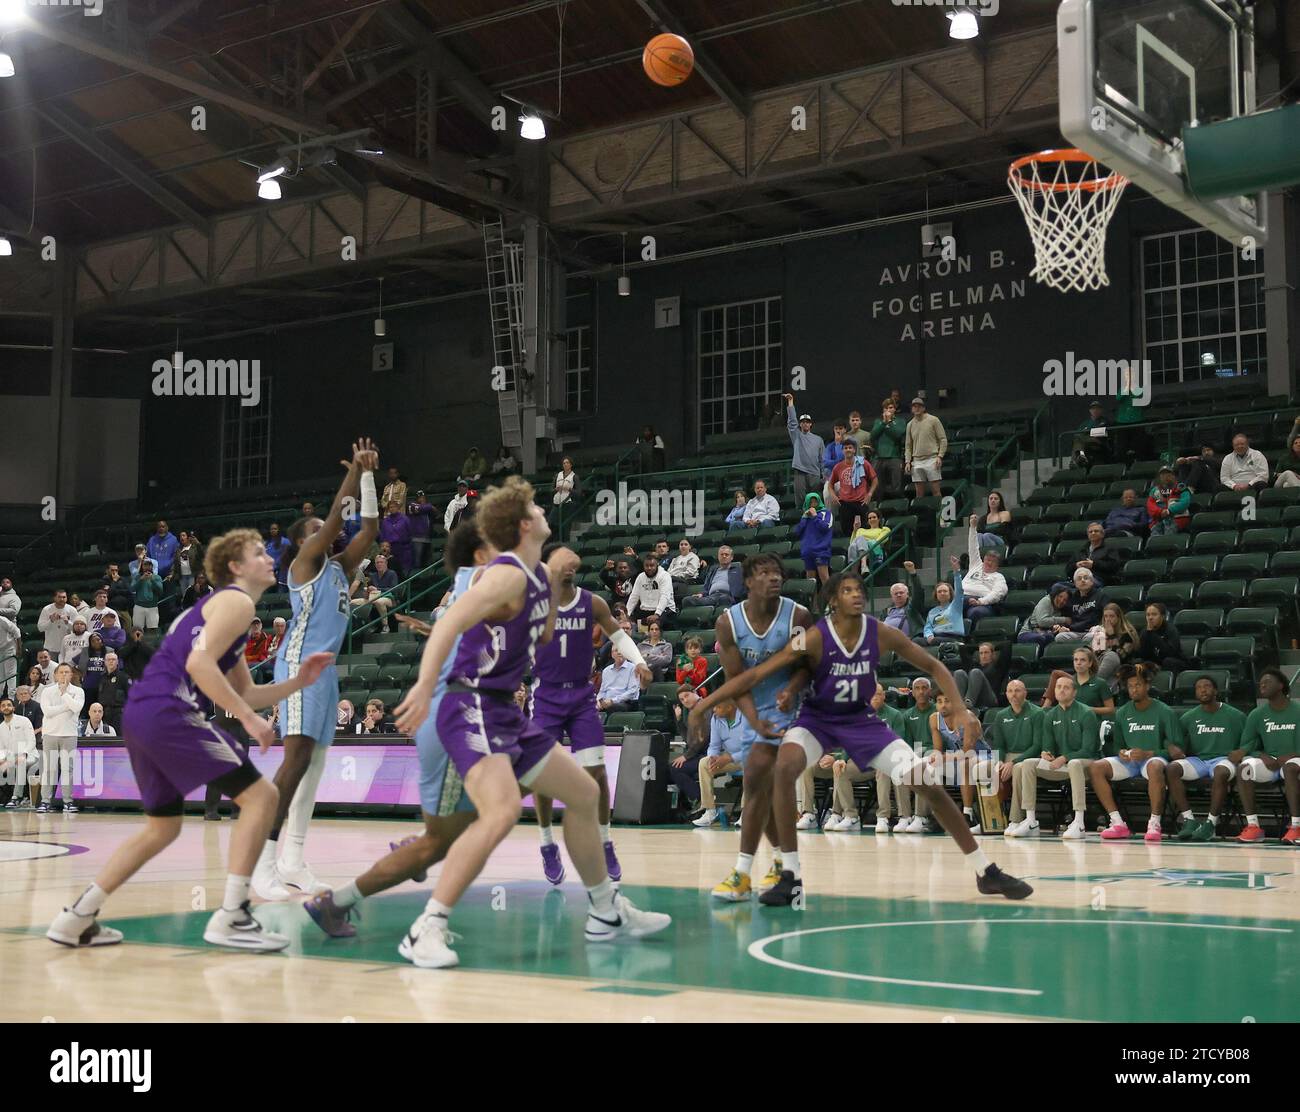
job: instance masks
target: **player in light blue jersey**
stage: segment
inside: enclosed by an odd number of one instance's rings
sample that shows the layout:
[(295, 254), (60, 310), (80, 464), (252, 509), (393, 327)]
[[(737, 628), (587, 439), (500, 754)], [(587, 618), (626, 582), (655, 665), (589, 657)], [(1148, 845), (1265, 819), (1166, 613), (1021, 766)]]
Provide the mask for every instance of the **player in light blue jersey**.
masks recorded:
[[(458, 637), (440, 672), (430, 706), (429, 716), (419, 725), (415, 737), (420, 767), (420, 799), (425, 831), (389, 845), (391, 852), (351, 883), (313, 897), (304, 906), (310, 916), (330, 937), (352, 937), (356, 928), (350, 921), (353, 908), (363, 899), (411, 879), (422, 884), (427, 878), (427, 869), (444, 858), (450, 846), (476, 816), (476, 812), (436, 730), (438, 712), (459, 645)], [(457, 526), (447, 541), (444, 566), (455, 569), (454, 582), (445, 604), (449, 605), (466, 592), (485, 567), (500, 553), (481, 537), (472, 518)], [(416, 631), (427, 634), (432, 627), (419, 623)]]
[[(367, 437), (354, 442), (352, 462), (341, 461), (348, 470), (325, 520), (312, 516), (300, 518), (287, 530), (292, 547), (284, 553), (293, 615), (273, 665), (277, 683), (295, 676), (302, 662), (315, 652), (339, 652), (350, 621), (349, 580), (378, 534), (378, 506), (373, 472), (378, 466), (378, 448)], [(297, 892), (313, 893), (323, 889), (303, 860), (303, 847), (326, 757), (336, 729), (339, 694), (337, 669), (331, 664), (314, 684), (297, 692), (279, 704), (279, 726), (284, 758), (274, 780), (280, 796), (276, 816), (254, 871), (253, 891), (264, 900), (285, 900)], [(331, 545), (342, 529), (345, 517), (354, 517), (360, 511), (361, 527), (339, 557), (330, 557)], [(279, 834), (288, 821), (282, 852)]]
[[(740, 851), (734, 869), (713, 890), (714, 897), (735, 902), (750, 898), (752, 887), (750, 877), (754, 856), (765, 831), (774, 848), (774, 863), (762, 882), (766, 887), (778, 883), (782, 869), (772, 798), (774, 768), (782, 730), (792, 723), (796, 707), (780, 694), (793, 677), (786, 669), (765, 679), (755, 689), (736, 700), (751, 729), (743, 754), (745, 806), (741, 823)], [(723, 669), (728, 681), (783, 650), (798, 629), (811, 628), (814, 623), (807, 610), (781, 595), (783, 570), (780, 560), (771, 554), (758, 553), (745, 559), (744, 576), (748, 596), (719, 617), (715, 627)]]

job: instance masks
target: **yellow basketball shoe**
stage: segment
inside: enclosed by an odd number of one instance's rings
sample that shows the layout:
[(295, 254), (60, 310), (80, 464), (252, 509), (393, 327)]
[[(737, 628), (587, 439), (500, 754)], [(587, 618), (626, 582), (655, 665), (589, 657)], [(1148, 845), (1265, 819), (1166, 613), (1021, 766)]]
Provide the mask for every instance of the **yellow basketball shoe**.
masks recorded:
[(781, 879), (782, 866), (781, 857), (774, 857), (768, 871), (762, 879), (759, 886), (761, 891), (765, 891), (776, 885)]
[(734, 868), (726, 879), (713, 888), (712, 893), (713, 897), (733, 902), (738, 902), (749, 899), (752, 894), (751, 882), (748, 874), (741, 873)]

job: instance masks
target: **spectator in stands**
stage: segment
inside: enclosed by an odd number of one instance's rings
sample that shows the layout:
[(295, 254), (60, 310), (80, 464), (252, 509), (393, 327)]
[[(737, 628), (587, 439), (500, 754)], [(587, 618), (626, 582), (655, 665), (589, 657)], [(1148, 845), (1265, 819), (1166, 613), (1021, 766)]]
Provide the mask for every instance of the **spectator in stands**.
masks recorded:
[(1173, 470), (1166, 465), (1159, 469), (1155, 483), (1148, 495), (1147, 512), (1151, 521), (1150, 532), (1152, 536), (1175, 533), (1185, 530), (1190, 522), (1191, 492), (1175, 479)]
[(387, 470), (387, 482), (383, 489), (380, 500), (380, 504), (386, 506), (395, 500), (401, 507), (407, 503), (408, 489), (407, 483), (401, 478), (397, 467), (391, 465)]
[(309, 518), (316, 516), (313, 502), (309, 501), (304, 501), (301, 508), (299, 516)]
[(1096, 521), (1087, 526), (1087, 540), (1076, 557), (1067, 564), (1067, 576), (1072, 578), (1076, 570), (1081, 567), (1091, 571), (1098, 587), (1103, 587), (1108, 583), (1114, 583), (1118, 580), (1123, 557), (1121, 553), (1107, 545), (1103, 525)]
[(17, 809), (25, 800), (29, 769), (39, 760), (36, 737), (30, 720), (17, 712), (14, 700), (6, 696), (0, 699), (0, 791), (9, 798), (0, 797), (7, 809)]
[(159, 576), (165, 576), (170, 572), (173, 561), (180, 546), (177, 537), (170, 533), (166, 520), (159, 520), (155, 532), (146, 543), (146, 552)]
[[(277, 585), (285, 588), (289, 563), (284, 560), (285, 553), (291, 550), (291, 542), (282, 533), (278, 522), (271, 522), (268, 528), (268, 535), (265, 541), (265, 551), (272, 557), (276, 573)], [(202, 574), (201, 563), (196, 570), (195, 578)]]
[(1071, 617), (1069, 609), (1072, 586), (1069, 582), (1059, 581), (1051, 586), (1048, 592), (1036, 605), (1017, 638), (1018, 642), (1044, 645), (1054, 642), (1057, 634), (1068, 631)]
[(1012, 656), (1011, 641), (995, 643), (984, 641), (974, 648), (965, 645), (961, 646), (961, 667), (952, 671), (960, 693), (969, 708), (979, 710), (990, 709), (999, 705), (998, 692), (1004, 690), (1010, 667)]
[(1088, 419), (1077, 429), (1074, 441), (1074, 453), (1072, 462), (1078, 467), (1089, 470), (1095, 464), (1107, 462), (1112, 458), (1112, 447), (1109, 436), (1108, 423), (1104, 415), (1104, 408), (1101, 402), (1095, 400), (1090, 403)]
[[(612, 662), (612, 641), (605, 641), (598, 649), (595, 659), (595, 670), (597, 674)], [(630, 636), (635, 633), (635, 627), (625, 613), (615, 615), (613, 610), (611, 610), (619, 629)]]
[(390, 545), (395, 567), (404, 577), (414, 573), (412, 536), (410, 519), (403, 511), (404, 501), (392, 500), (387, 505), (387, 510), (379, 525), (379, 537)]
[(645, 556), (642, 562), (643, 571), (637, 576), (627, 600), (629, 618), (640, 625), (652, 614), (659, 618), (663, 628), (671, 628), (676, 618), (677, 611), (672, 582), (666, 570), (661, 567), (657, 558), (653, 554)]
[(780, 518), (780, 506), (775, 497), (769, 494), (765, 480), (756, 480), (754, 484), (754, 496), (746, 505), (743, 523), (745, 527), (753, 528), (765, 524), (778, 522)]
[(638, 647), (646, 664), (652, 674), (653, 682), (663, 682), (673, 662), (673, 647), (669, 642), (663, 639), (661, 622), (652, 617), (647, 623), (647, 637)]
[(397, 632), (396, 623), (389, 618), (389, 612), (398, 600), (391, 594), (384, 593), (396, 590), (399, 581), (396, 573), (389, 565), (387, 557), (381, 553), (375, 557), (374, 563), (369, 571), (370, 589), (368, 599), (373, 605), (388, 632)]
[(171, 572), (163, 579), (163, 590), (158, 604), (160, 620), (160, 628), (167, 629), (180, 611), (180, 606), (184, 591), (181, 585), (180, 563), (178, 559), (173, 562)]
[[(16, 694), (15, 713), (26, 718), (31, 722), (35, 734), (39, 739), (43, 726), (43, 715), (37, 694), (37, 688), (30, 684), (22, 684), (17, 689)], [(45, 686), (43, 681), (40, 686)]]
[(21, 597), (16, 593), (12, 580), (8, 577), (2, 577), (0, 581), (0, 612), (8, 615), (12, 620), (16, 620), (21, 608)]
[(565, 456), (561, 462), (561, 466), (555, 477), (554, 484), (553, 505), (561, 505), (575, 499), (579, 493), (579, 481), (571, 457)]
[(26, 685), (34, 692), (38, 692), (41, 687), (45, 685), (48, 681), (39, 666), (33, 665), (28, 671), (26, 679)]
[(106, 670), (106, 647), (99, 633), (90, 633), (86, 646), (77, 657), (75, 664), (82, 674), (82, 687), (85, 692), (87, 704), (97, 699), (100, 685)]
[(941, 493), (942, 467), (948, 446), (946, 431), (938, 418), (928, 413), (925, 400), (918, 396), (913, 399), (911, 404), (912, 418), (906, 428), (904, 451), (904, 469), (909, 472), (915, 487), (916, 498), (924, 497), (927, 483), (932, 496), (939, 497)]
[(51, 602), (42, 609), (37, 622), (38, 631), (44, 634), (44, 648), (49, 652), (52, 659), (58, 659), (63, 640), (72, 630), (74, 621), (78, 617), (75, 611), (68, 603), (67, 592), (61, 589), (55, 591)]
[(0, 695), (11, 695), (19, 680), (20, 659), (22, 654), (22, 630), (9, 616), (9, 612), (0, 612)]
[(965, 636), (966, 626), (963, 607), (963, 586), (959, 559), (955, 556), (950, 556), (953, 582), (951, 586), (945, 582), (936, 583), (933, 595), (935, 604), (928, 613), (920, 635), (912, 639), (918, 643), (927, 646), (935, 645), (947, 640), (960, 640)]
[(969, 569), (962, 582), (962, 588), (965, 599), (965, 616), (970, 623), (1000, 613), (1000, 604), (1009, 591), (1004, 575), (1000, 572), (1001, 552), (996, 548), (990, 548), (981, 555), (979, 550), (978, 517), (973, 514), (969, 521), (968, 544)]
[(282, 645), (287, 628), (287, 621), (282, 617), (274, 617), (273, 622), (273, 627), (268, 646), (267, 653), (268, 658), (276, 656)]
[(1081, 646), (1072, 653), (1072, 663), (1078, 701), (1087, 707), (1099, 717), (1109, 717), (1113, 715), (1115, 705), (1109, 685), (1098, 675), (1100, 664), (1097, 654), (1090, 648)]
[[(805, 495), (802, 515), (795, 528), (795, 537), (800, 543), (800, 553), (807, 576), (823, 584), (829, 581), (829, 566), (832, 550), (832, 520), (830, 512), (825, 508), (820, 494), (811, 490)], [(855, 447), (851, 441), (848, 444), (850, 455)]]
[(1220, 476), (1223, 460), (1218, 455), (1214, 446), (1204, 442), (1200, 446), (1199, 455), (1180, 457), (1175, 460), (1177, 480), (1193, 492), (1211, 494), (1220, 490)]
[(600, 573), (600, 577), (605, 587), (611, 594), (614, 601), (625, 601), (629, 598), (634, 584), (631, 562), (626, 558), (615, 559), (606, 559), (605, 565)]
[(40, 649), (37, 653), (35, 666), (40, 673), (40, 682), (43, 684), (51, 681), (57, 662), (55, 655), (44, 649)]
[(985, 513), (979, 516), (976, 526), (980, 548), (1000, 547), (1004, 552), (1012, 538), (1012, 513), (1005, 505), (1001, 491), (993, 490), (987, 494)]
[(837, 519), (841, 535), (850, 537), (859, 524), (859, 519), (865, 519), (867, 505), (875, 496), (879, 483), (878, 477), (874, 469), (857, 451), (856, 442), (849, 440), (843, 444), (844, 459), (833, 469), (829, 483), (830, 496), (838, 504)]
[(892, 399), (886, 399), (882, 404), (880, 417), (875, 421), (868, 435), (864, 433), (865, 444), (860, 442), (860, 447), (865, 448), (870, 445), (875, 451), (874, 465), (881, 478), (882, 493), (889, 498), (898, 497), (903, 494), (903, 465), (907, 444), (907, 432), (908, 422), (899, 414), (897, 406)]
[(78, 615), (89, 623), (89, 613), (90, 607), (80, 596), (77, 592), (72, 592), (69, 596), (68, 603)]
[(869, 510), (861, 527), (854, 532), (851, 538), (846, 560), (846, 564), (859, 563), (859, 574), (866, 576), (884, 561), (886, 543), (891, 533), (891, 529), (885, 525), (881, 516), (876, 510)]
[[(1275, 468), (1274, 486), (1280, 488), (1300, 486), (1300, 433), (1290, 439), (1287, 451), (1279, 456)], [(0, 605), (3, 605), (3, 596), (0, 596)]]
[(104, 673), (100, 680), (97, 694), (99, 702), (103, 705), (106, 719), (120, 734), (121, 728), (121, 716), (129, 689), (130, 680), (120, 666), (119, 654), (109, 648), (104, 655)]
[(413, 556), (413, 566), (417, 568), (424, 567), (429, 563), (428, 557), (432, 528), (432, 521), (435, 508), (430, 502), (425, 492), (421, 490), (416, 492), (416, 500), (407, 505), (406, 512), (409, 521)]
[(747, 499), (743, 490), (734, 491), (734, 505), (725, 518), (724, 523), (727, 528), (736, 528), (743, 527), (746, 510)]
[(802, 503), (807, 492), (811, 490), (821, 491), (822, 486), (822, 461), (826, 445), (820, 436), (812, 432), (813, 421), (810, 414), (806, 413), (796, 416), (794, 394), (786, 394), (787, 418), (787, 431), (792, 443), (792, 466), (793, 489), (797, 503)]
[(906, 636), (914, 639), (919, 636), (926, 622), (926, 615), (922, 607), (922, 588), (914, 563), (907, 561), (902, 564), (908, 578), (907, 582), (896, 582), (890, 588), (890, 606), (878, 616), (879, 620), (898, 630)]
[(833, 425), (833, 441), (826, 444), (822, 459), (822, 478), (824, 482), (829, 480), (834, 467), (844, 458), (843, 444), (847, 431), (847, 424), (842, 420), (836, 420)]
[(128, 573), (132, 582), (139, 573), (141, 565), (147, 557), (147, 552), (144, 544), (137, 544), (134, 550), (135, 554), (135, 558), (128, 563)]
[(468, 483), (463, 479), (459, 479), (457, 485), (456, 494), (450, 499), (444, 514), (444, 531), (450, 534), (468, 506)]
[(71, 631), (65, 635), (60, 645), (57, 659), (61, 662), (76, 664), (78, 658), (86, 647), (89, 639), (89, 634), (86, 621), (78, 615), (73, 621)]
[(1063, 678), (1069, 679), (1074, 682), (1071, 672), (1059, 669), (1053, 669), (1049, 676), (1040, 704), (1044, 708), (1050, 708), (1058, 705), (1057, 690), (1058, 681)]
[(93, 597), (94, 603), (84, 615), (89, 631), (96, 632), (101, 628), (103, 616), (107, 613), (112, 612), (108, 604), (108, 590), (102, 587), (97, 589)]
[(132, 620), (134, 626), (149, 629), (159, 629), (159, 604), (163, 596), (164, 588), (163, 580), (154, 572), (152, 561), (147, 559), (141, 562), (139, 573), (132, 578), (132, 586), (135, 598)]
[(863, 427), (862, 417), (860, 411), (854, 410), (849, 414), (849, 425), (845, 435), (845, 439), (853, 439), (857, 445), (860, 452), (871, 447), (872, 438), (868, 430)]
[(91, 702), (88, 708), (86, 719), (80, 724), (79, 736), (83, 738), (113, 738), (118, 736), (118, 731), (104, 719), (105, 712), (104, 708), (99, 702)]
[(1115, 690), (1117, 685), (1114, 678), (1121, 666), (1137, 659), (1140, 637), (1118, 603), (1108, 601), (1103, 608), (1100, 625), (1100, 634), (1094, 638), (1093, 650), (1099, 654), (1098, 677)]
[(695, 553), (689, 540), (683, 537), (678, 544), (678, 554), (674, 556), (668, 567), (668, 572), (671, 578), (681, 580), (685, 582), (693, 582), (698, 578), (701, 564), (699, 556)]
[(471, 486), (479, 482), (488, 469), (487, 461), (477, 446), (472, 446), (461, 467), (459, 477), (465, 479)]
[(106, 648), (110, 650), (116, 650), (122, 648), (126, 642), (127, 637), (125, 629), (119, 624), (117, 611), (108, 610), (104, 612), (98, 632)]
[(600, 687), (597, 696), (597, 708), (603, 712), (634, 711), (639, 705), (644, 682), (638, 677), (636, 666), (611, 645), (611, 663), (602, 670)]
[(245, 660), (251, 666), (266, 660), (269, 652), (270, 638), (264, 631), (262, 620), (255, 616), (251, 621), (249, 632), (244, 651)]
[(385, 705), (381, 700), (373, 698), (367, 701), (364, 715), (353, 727), (353, 733), (357, 735), (372, 735), (393, 734), (397, 732), (393, 724), (385, 721)]
[(1269, 472), (1267, 461), (1261, 452), (1250, 447), (1249, 438), (1243, 433), (1237, 433), (1232, 440), (1233, 451), (1221, 462), (1220, 481), (1224, 489), (1243, 493), (1252, 491), (1258, 493), (1268, 486)]
[(342, 699), (337, 703), (336, 718), (336, 732), (349, 732), (355, 716), (355, 706), (349, 699)]
[(119, 654), (124, 670), (132, 683), (139, 680), (156, 649), (144, 640), (144, 630), (137, 627), (130, 631), (126, 642)]
[(732, 547), (723, 543), (719, 548), (717, 562), (705, 572), (702, 593), (687, 596), (683, 601), (684, 606), (716, 606), (731, 605), (745, 596), (745, 590), (741, 565), (734, 560)]
[(1056, 634), (1055, 638), (1057, 642), (1079, 641), (1088, 638), (1093, 627), (1099, 625), (1101, 609), (1106, 600), (1097, 587), (1095, 578), (1087, 568), (1079, 567), (1072, 577), (1074, 587), (1068, 604), (1069, 614), (1069, 629)]
[(1102, 523), (1104, 535), (1108, 537), (1121, 536), (1130, 536), (1141, 537), (1145, 536), (1150, 525), (1150, 519), (1145, 506), (1140, 501), (1137, 491), (1131, 487), (1123, 492), (1120, 506), (1110, 511)]
[(699, 637), (692, 636), (687, 638), (683, 647), (683, 652), (676, 657), (675, 678), (679, 685), (687, 683), (691, 684), (696, 690), (700, 690), (707, 677), (707, 659), (703, 654), (703, 643)]
[(715, 777), (728, 775), (741, 770), (753, 735), (735, 702), (727, 700), (714, 707), (710, 724), (710, 740), (707, 751), (697, 766), (700, 804), (704, 811), (692, 822), (697, 828), (707, 828), (718, 820), (714, 784)]
[(182, 597), (181, 609), (188, 609), (212, 591), (213, 589), (204, 572), (200, 570), (196, 575), (194, 582)]
[(669, 560), (669, 545), (667, 539), (661, 538), (653, 544), (653, 552), (662, 567), (668, 568)]
[(179, 567), (181, 595), (191, 585), (196, 574), (202, 567), (202, 547), (196, 535), (190, 532), (181, 530), (178, 537), (179, 543), (176, 555), (176, 562)]
[(653, 425), (645, 425), (637, 442), (638, 454), (642, 473), (653, 471), (663, 471), (666, 467), (666, 447), (662, 437), (658, 435)]
[(1177, 672), (1188, 666), (1183, 654), (1180, 637), (1168, 622), (1168, 609), (1163, 602), (1151, 602), (1145, 607), (1146, 629), (1142, 632), (1135, 658), (1137, 662), (1151, 663), (1166, 671)]
[(110, 564), (106, 566), (103, 580), (109, 595), (109, 605), (115, 609), (123, 611), (130, 609), (133, 604), (133, 598), (130, 591), (129, 580), (121, 576), (118, 564)]
[(517, 472), (519, 464), (509, 449), (504, 444), (499, 446), (498, 451), (492, 465), (491, 474), (505, 476)]

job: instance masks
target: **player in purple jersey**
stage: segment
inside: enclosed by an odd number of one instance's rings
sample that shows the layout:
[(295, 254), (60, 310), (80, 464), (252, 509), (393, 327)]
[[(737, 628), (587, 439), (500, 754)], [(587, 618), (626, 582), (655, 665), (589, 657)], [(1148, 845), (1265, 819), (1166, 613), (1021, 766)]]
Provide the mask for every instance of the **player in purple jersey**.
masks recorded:
[(94, 946), (121, 942), (122, 932), (100, 925), (96, 918), (106, 898), (175, 840), (180, 833), (185, 795), (210, 783), (232, 798), (241, 812), (230, 841), (230, 870), (222, 903), (205, 928), (204, 941), (235, 949), (268, 951), (283, 949), (290, 940), (264, 930), (248, 909), (251, 873), (277, 807), (277, 789), (253, 767), (245, 747), (207, 719), (213, 703), (236, 718), (265, 754), (273, 736), (272, 725), (255, 712), (312, 683), (333, 660), (332, 653), (314, 653), (303, 660), (295, 678), (274, 684), (254, 685), (242, 652), (258, 598), (275, 583), (274, 563), (257, 532), (241, 528), (214, 539), (207, 548), (206, 571), (216, 589), (177, 618), (138, 682), (133, 685), (124, 715), (122, 731), (146, 817), (144, 827), (118, 848), (90, 886), (54, 919), (46, 937), (67, 946)]
[[(631, 636), (618, 627), (605, 600), (575, 586), (575, 577), (581, 565), (580, 557), (570, 548), (554, 543), (542, 551), (557, 587), (552, 602), (556, 621), (552, 639), (537, 654), (530, 712), (532, 720), (555, 742), (567, 734), (574, 759), (592, 776), (599, 788), (599, 824), (606, 864), (611, 881), (621, 880), (621, 870), (610, 834), (610, 796), (605, 764), (604, 735), (592, 684), (594, 653), (592, 627), (598, 625), (610, 639), (615, 649), (634, 664), (643, 691), (653, 678)], [(534, 796), (542, 844), (541, 851), (545, 878), (556, 886), (564, 881), (565, 869), (552, 830), (552, 799), (539, 793)]]
[(459, 638), (449, 680), (437, 714), (438, 735), (464, 783), (478, 815), (449, 849), (433, 895), (398, 949), (417, 966), (436, 969), (459, 964), (449, 944), (448, 918), (455, 904), (482, 870), (493, 849), (510, 833), (521, 813), (520, 788), (545, 793), (566, 805), (564, 833), (569, 855), (587, 887), (590, 901), (584, 937), (593, 942), (650, 935), (670, 926), (669, 916), (638, 910), (614, 887), (605, 867), (598, 829), (596, 784), (574, 760), (525, 717), (513, 698), (524, 673), (532, 664), (536, 644), (549, 642), (554, 620), (548, 571), (539, 556), (550, 531), (543, 511), (533, 503), (533, 487), (512, 476), (482, 497), (476, 518), (481, 535), (501, 553), (435, 625), (421, 660), (419, 679), (396, 709), (398, 727), (412, 735), (427, 715), (441, 668)]
[[(296, 610), (276, 660), (276, 678), (294, 676), (301, 658), (315, 649), (337, 651), (348, 625), (346, 585), (378, 534), (378, 509), (374, 473), (379, 465), (377, 446), (364, 436), (353, 444), (352, 461), (340, 461), (348, 470), (325, 519), (313, 516), (300, 518), (287, 530), (291, 546), (282, 555)], [(274, 777), (280, 802), (254, 872), (254, 893), (264, 900), (288, 900), (295, 892), (317, 894), (324, 890), (304, 861), (303, 848), (328, 750), (335, 732), (338, 700), (337, 678), (332, 668), (315, 688), (287, 698), (280, 708), (283, 760)], [(360, 514), (360, 529), (339, 556), (333, 559), (343, 574), (326, 575), (332, 544), (342, 530), (345, 519)], [(329, 624), (330, 634), (318, 636), (312, 627)], [(279, 835), (288, 824), (282, 851)]]
[(796, 669), (790, 684), (799, 684), (798, 669), (806, 667), (812, 678), (794, 725), (784, 733), (776, 764), (774, 802), (784, 868), (779, 883), (760, 898), (766, 905), (802, 904), (802, 884), (798, 857), (794, 792), (798, 776), (824, 753), (841, 747), (859, 768), (887, 772), (896, 785), (907, 783), (932, 804), (933, 814), (975, 867), (978, 891), (1023, 900), (1033, 889), (988, 861), (960, 811), (934, 776), (928, 759), (916, 753), (871, 711), (870, 702), (877, 686), (876, 673), (882, 653), (891, 652), (929, 675), (956, 709), (952, 728), (978, 730), (978, 723), (963, 701), (949, 669), (902, 634), (865, 613), (866, 595), (859, 575), (843, 571), (828, 583), (829, 612), (813, 629), (797, 632), (785, 649), (727, 682), (691, 710), (691, 733), (698, 739), (703, 732), (710, 708), (725, 699), (738, 698), (780, 668)]

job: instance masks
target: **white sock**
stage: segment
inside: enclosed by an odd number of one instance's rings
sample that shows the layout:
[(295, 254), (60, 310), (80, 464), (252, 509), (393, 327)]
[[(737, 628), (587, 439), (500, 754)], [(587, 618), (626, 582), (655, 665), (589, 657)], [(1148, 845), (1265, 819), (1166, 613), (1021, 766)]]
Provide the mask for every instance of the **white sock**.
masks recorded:
[(277, 841), (269, 840), (264, 843), (264, 845), (259, 855), (256, 867), (257, 869), (275, 864), (278, 848)]
[(248, 900), (251, 877), (229, 874), (227, 880), (221, 909), (230, 912), (236, 911)]
[(1111, 825), (1114, 826), (1118, 826), (1123, 824), (1123, 820), (1118, 811), (1110, 811), (1108, 813)]
[(614, 898), (616, 891), (613, 882), (607, 878), (596, 886), (588, 888), (589, 897), (593, 911), (601, 915), (609, 915), (614, 913)]
[(539, 827), (540, 838), (542, 847), (551, 846), (555, 844), (555, 839), (552, 826), (548, 825)]
[(1036, 821), (1036, 811), (1033, 809), (1026, 809), (1025, 814), (1025, 821), (1032, 826)]
[(790, 871), (797, 880), (801, 877), (798, 851), (784, 851), (781, 858), (783, 871)]
[(1247, 824), (1253, 826), (1259, 826), (1259, 816), (1256, 814), (1247, 815)]
[(1217, 824), (1220, 818), (1216, 815), (1211, 814), (1207, 816), (1207, 820), (1213, 827), (1217, 827)]
[(978, 876), (982, 876), (991, 864), (981, 848), (978, 847), (966, 855), (968, 861), (974, 866)]
[(452, 908), (441, 903), (431, 896), (426, 903), (425, 913), (441, 919), (445, 922), (449, 917)]
[(1082, 810), (1076, 810), (1074, 814), (1074, 824), (1081, 827), (1084, 825), (1085, 819), (1085, 812)]
[(1291, 818), (1291, 827), (1300, 827), (1300, 816), (1296, 816), (1292, 815)]
[(1159, 815), (1154, 814), (1149, 817), (1148, 828), (1149, 830), (1153, 829), (1157, 830), (1161, 828), (1161, 819)]
[(964, 815), (968, 818), (973, 818), (973, 808), (971, 807), (964, 806), (962, 810)]
[(611, 829), (610, 824), (601, 824), (599, 827), (600, 839), (603, 844), (611, 842)]
[(349, 908), (361, 902), (364, 898), (357, 885), (356, 880), (333, 892), (333, 903), (340, 908)]
[(294, 794), (282, 832), (280, 860), (287, 870), (296, 870), (304, 866), (303, 849), (307, 833), (314, 811), (317, 790), (324, 770), (329, 747), (317, 745), (313, 749), (312, 757)]
[(1180, 819), (1184, 821), (1190, 821), (1194, 820), (1194, 814), (1191, 810), (1187, 810), (1180, 813)]
[(737, 858), (735, 867), (736, 871), (744, 875), (748, 875), (752, 872), (754, 856), (753, 854), (740, 853)]
[(99, 911), (107, 897), (107, 893), (96, 884), (92, 883), (73, 903), (69, 909), (79, 915), (92, 916)]
[(782, 853), (778, 848), (774, 848), (773, 853), (773, 867), (779, 872), (782, 868)]

